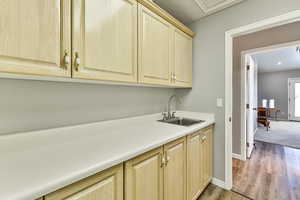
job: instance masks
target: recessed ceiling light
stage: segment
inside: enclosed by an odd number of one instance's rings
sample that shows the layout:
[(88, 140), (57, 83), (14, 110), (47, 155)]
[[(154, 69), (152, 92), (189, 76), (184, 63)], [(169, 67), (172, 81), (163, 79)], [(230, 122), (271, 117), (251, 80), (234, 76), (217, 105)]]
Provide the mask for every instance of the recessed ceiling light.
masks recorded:
[(281, 65), (282, 63), (280, 60), (277, 64), (277, 65)]

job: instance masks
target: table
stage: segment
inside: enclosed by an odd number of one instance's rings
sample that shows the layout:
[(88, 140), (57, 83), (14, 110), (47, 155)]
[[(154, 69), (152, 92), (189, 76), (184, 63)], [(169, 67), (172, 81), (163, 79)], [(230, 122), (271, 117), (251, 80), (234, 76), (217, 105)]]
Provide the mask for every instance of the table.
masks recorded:
[(268, 112), (268, 117), (271, 117), (271, 112), (275, 113), (275, 120), (278, 121), (278, 114), (280, 111), (280, 109), (276, 108), (267, 108)]

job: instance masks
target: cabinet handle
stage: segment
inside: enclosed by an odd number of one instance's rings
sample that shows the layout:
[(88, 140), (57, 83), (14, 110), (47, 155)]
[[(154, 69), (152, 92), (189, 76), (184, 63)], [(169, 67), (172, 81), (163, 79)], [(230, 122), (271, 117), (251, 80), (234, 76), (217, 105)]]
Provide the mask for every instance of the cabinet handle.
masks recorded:
[(79, 69), (80, 64), (81, 62), (78, 52), (76, 52), (75, 55), (75, 70), (78, 71)]
[(177, 78), (174, 72), (174, 83), (177, 79)]
[(171, 157), (170, 159), (170, 156), (166, 156), (166, 160), (165, 163), (167, 164), (165, 164), (167, 167), (169, 160), (170, 162)]
[(68, 63), (69, 65), (71, 61), (71, 58), (68, 53), (69, 52), (65, 51), (64, 60), (64, 64), (67, 68)]
[(161, 162), (161, 166), (159, 167), (163, 168), (165, 165), (165, 158), (163, 154), (161, 153), (160, 152)]
[(171, 82), (173, 82), (174, 76), (173, 71), (171, 74)]

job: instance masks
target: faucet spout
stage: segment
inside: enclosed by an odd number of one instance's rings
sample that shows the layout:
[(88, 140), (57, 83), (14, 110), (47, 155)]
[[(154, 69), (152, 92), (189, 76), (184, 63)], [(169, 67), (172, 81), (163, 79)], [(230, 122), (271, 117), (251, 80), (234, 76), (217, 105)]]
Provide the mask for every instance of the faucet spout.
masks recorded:
[(169, 98), (167, 108), (167, 115), (168, 119), (173, 118), (171, 117), (175, 117), (173, 112), (172, 114), (171, 112), (171, 104), (174, 99), (178, 100), (176, 99), (178, 99), (177, 95), (173, 95)]

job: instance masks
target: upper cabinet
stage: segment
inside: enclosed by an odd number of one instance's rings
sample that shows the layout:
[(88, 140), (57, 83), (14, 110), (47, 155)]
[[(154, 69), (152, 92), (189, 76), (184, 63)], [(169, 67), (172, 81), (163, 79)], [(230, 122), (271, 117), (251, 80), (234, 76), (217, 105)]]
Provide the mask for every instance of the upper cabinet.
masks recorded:
[(149, 84), (170, 85), (171, 77), (171, 73), (173, 62), (173, 42), (172, 33), (173, 29), (172, 25), (162, 18), (154, 13), (150, 10), (142, 5), (139, 5), (139, 83)]
[(139, 60), (138, 64), (139, 68), (139, 83), (150, 84), (166, 85), (180, 87), (192, 87), (192, 37), (180, 30), (163, 17), (167, 14), (163, 13), (156, 13), (150, 9), (153, 7), (149, 6), (139, 5), (139, 43)]
[(44, 75), (50, 76), (71, 77), (71, 61), (70, 57), (71, 51), (71, 9), (71, 0), (12, 0), (2, 0), (0, 3), (0, 11), (1, 15), (0, 20), (0, 72), (4, 72), (21, 74)]
[(181, 87), (191, 87), (192, 85), (192, 38), (178, 29), (175, 29), (174, 34), (174, 72), (173, 77), (175, 85)]
[(74, 60), (73, 77), (77, 78), (114, 81), (129, 82), (137, 82), (137, 4), (136, 0), (90, 0), (86, 1), (80, 0), (73, 0), (73, 56)]
[(0, 72), (35, 75), (62, 77), (119, 82), (136, 83), (177, 87), (192, 87), (192, 38), (195, 34), (188, 28), (150, 0), (26, 0), (1, 0), (0, 5)]

